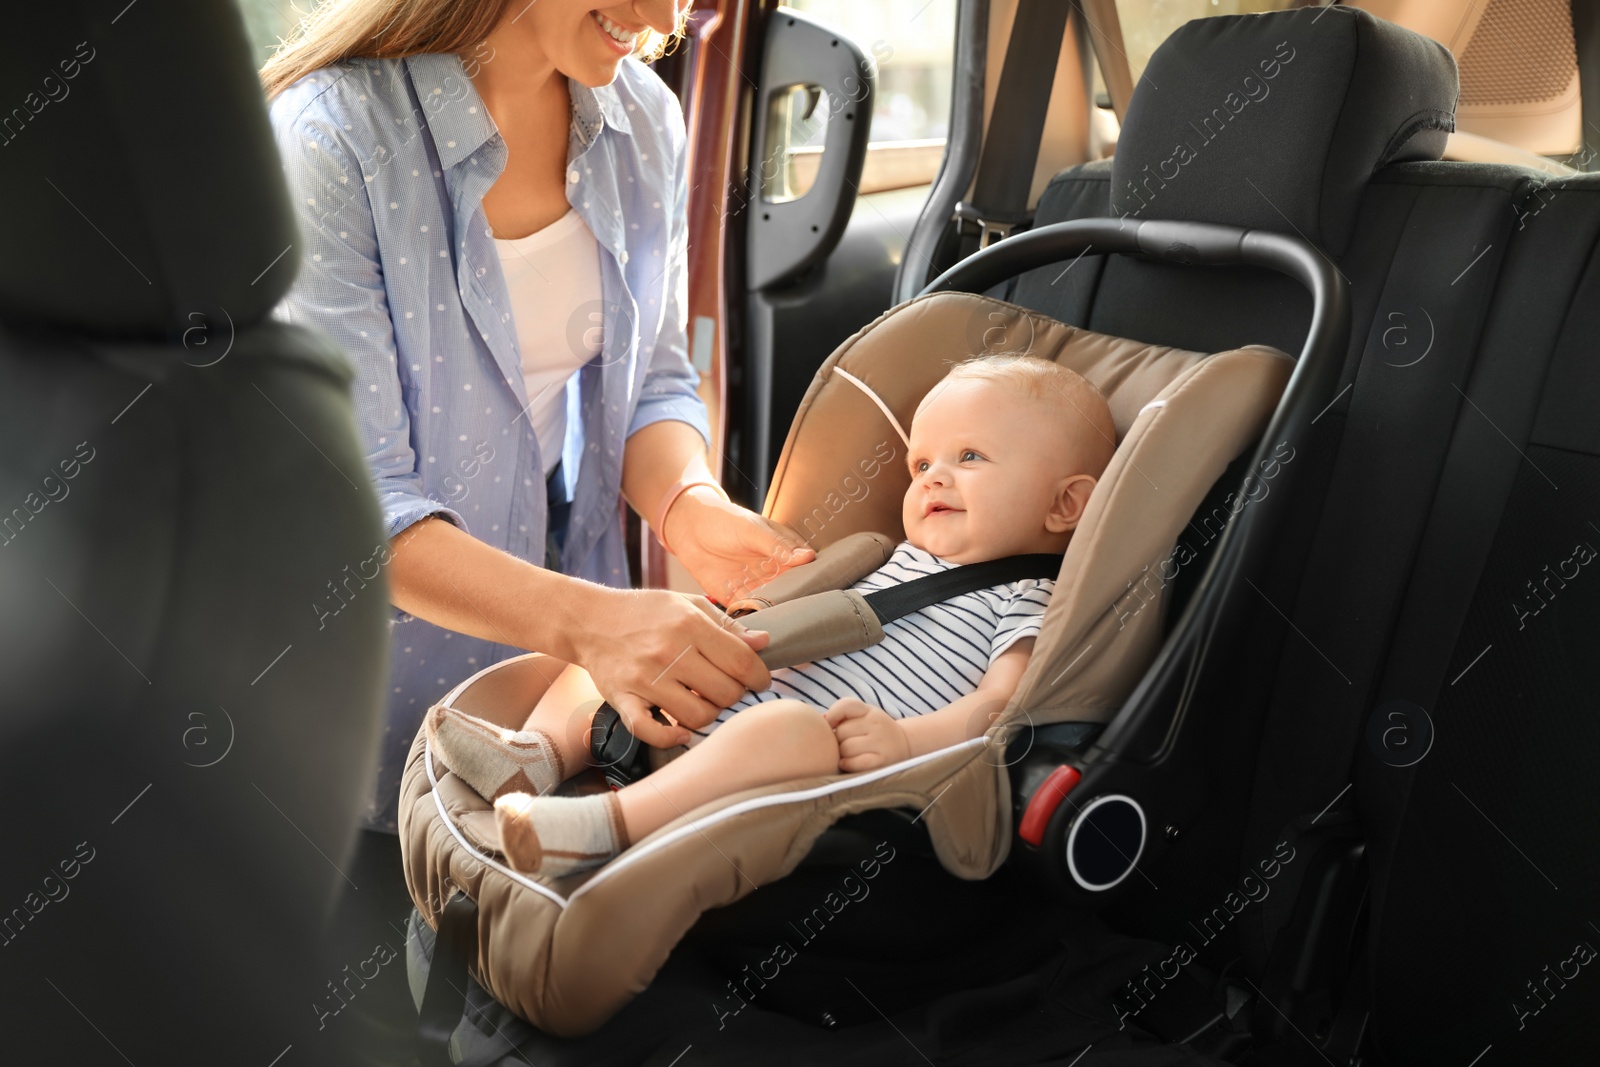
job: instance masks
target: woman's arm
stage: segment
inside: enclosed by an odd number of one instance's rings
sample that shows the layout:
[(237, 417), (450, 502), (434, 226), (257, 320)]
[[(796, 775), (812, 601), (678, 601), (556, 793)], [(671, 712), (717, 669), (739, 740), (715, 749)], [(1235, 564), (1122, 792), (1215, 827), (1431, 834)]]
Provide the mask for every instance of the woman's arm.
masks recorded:
[(984, 734), (1012, 698), (1031, 657), (1035, 639), (1020, 639), (994, 660), (975, 691), (930, 714), (896, 719), (880, 709), (850, 697), (835, 704), (824, 714), (839, 742), (840, 770), (849, 773), (869, 770), (942, 749)]
[[(794, 565), (811, 561), (816, 554), (791, 531), (729, 501), (709, 486), (696, 486), (679, 495), (667, 511), (665, 530), (656, 530), (710, 598), (725, 604)], [(712, 480), (704, 451), (704, 442), (695, 427), (680, 421), (663, 421), (649, 424), (629, 438), (624, 457), (623, 491), (631, 506), (654, 527), (661, 520), (657, 512), (668, 490), (681, 478), (688, 480)]]
[(684, 732), (658, 724), (649, 714), (650, 705), (661, 706), (686, 726), (702, 726), (747, 689), (765, 687), (770, 676), (752, 649), (764, 646), (766, 638), (714, 620), (707, 601), (661, 592), (639, 594), (609, 589), (551, 572), (481, 542), (460, 528), (461, 516), (422, 491), (389, 305), (361, 169), (335, 124), (325, 118), (274, 114), (274, 125), (300, 227), (302, 263), (299, 278), (278, 312), (281, 317), (318, 326), (343, 348), (356, 370), (352, 396), (370, 474), (382, 508), (391, 556), (386, 573), (394, 606), (442, 627), (519, 648), (537, 649), (586, 667), (638, 737), (666, 748), (681, 742)]
[[(688, 355), (687, 322), (688, 176), (683, 118), (677, 100), (663, 90), (659, 104), (674, 156), (673, 185), (665, 212), (666, 249), (661, 276), (651, 280), (650, 294), (661, 314), (655, 324), (642, 320), (640, 346), (650, 356), (638, 404), (630, 423), (624, 457), (622, 490), (633, 509), (655, 529), (664, 495), (678, 480), (713, 480), (705, 455), (710, 436), (707, 412), (698, 394), (699, 376)], [(725, 604), (786, 568), (815, 558), (812, 550), (790, 531), (728, 501), (708, 486), (685, 491), (670, 508), (666, 528), (655, 531), (709, 596)]]
[[(536, 649), (569, 661), (574, 658), (571, 637), (572, 623), (591, 591), (590, 584), (535, 565), (485, 543), (443, 519), (428, 516), (391, 539), (388, 572), (391, 602), (399, 609), (450, 630), (523, 649)], [(527, 609), (534, 602), (541, 606), (536, 613)]]
[[(653, 525), (659, 520), (656, 511), (664, 495), (679, 479), (715, 481), (707, 463), (704, 439), (693, 425), (681, 421), (670, 420), (651, 423), (631, 434), (625, 448), (621, 491), (633, 510)], [(679, 502), (690, 498), (703, 502), (721, 502), (721, 496), (708, 487), (696, 487), (687, 491)], [(674, 527), (679, 508), (674, 504)]]
[[(390, 539), (427, 516), (441, 514), (460, 525), (461, 516), (441, 501), (428, 498), (421, 486), (395, 336), (373, 220), (360, 164), (335, 120), (310, 110), (292, 114), (297, 99), (287, 95), (276, 100), (272, 113), (273, 126), (301, 238), (293, 251), (300, 260), (295, 282), (274, 313), (279, 319), (315, 326), (340, 348), (355, 372), (351, 396), (367, 468), (382, 511), (386, 534)], [(359, 483), (362, 472), (348, 471), (346, 476)]]
[[(641, 318), (640, 348), (649, 358), (637, 406), (630, 420), (623, 467), (622, 492), (630, 504), (648, 523), (655, 524), (662, 495), (680, 478), (714, 480), (706, 459), (710, 430), (707, 409), (698, 394), (699, 376), (687, 352), (687, 294), (688, 186), (685, 130), (678, 102), (663, 92), (658, 102), (673, 151), (672, 187), (663, 216), (666, 247), (659, 274), (650, 279), (650, 305), (640, 293), (641, 310), (652, 304), (661, 310), (652, 335), (649, 319)], [(715, 492), (702, 487), (684, 495), (721, 500)]]
[(648, 711), (658, 705), (686, 726), (701, 727), (746, 690), (765, 688), (771, 678), (755, 652), (768, 638), (720, 615), (705, 599), (665, 591), (614, 589), (549, 571), (483, 543), (443, 519), (429, 517), (392, 539), (387, 573), (392, 602), (402, 610), (449, 629), (520, 648), (536, 649), (585, 668), (637, 737), (658, 748), (688, 743), (687, 731), (655, 722)]

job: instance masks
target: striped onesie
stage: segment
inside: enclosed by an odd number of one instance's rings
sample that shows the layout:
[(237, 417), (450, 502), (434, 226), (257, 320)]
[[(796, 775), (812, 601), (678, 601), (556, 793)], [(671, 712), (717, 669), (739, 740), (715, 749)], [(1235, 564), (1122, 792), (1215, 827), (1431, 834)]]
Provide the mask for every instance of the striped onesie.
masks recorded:
[[(964, 594), (898, 618), (884, 626), (884, 640), (871, 647), (772, 672), (772, 686), (759, 692), (750, 692), (693, 735), (691, 746), (737, 711), (765, 702), (792, 697), (825, 710), (841, 698), (855, 697), (898, 718), (932, 713), (975, 691), (992, 662), (1018, 640), (1037, 635), (1055, 583), (1051, 580), (1026, 579)], [(885, 564), (851, 586), (865, 594), (958, 566), (903, 541)]]

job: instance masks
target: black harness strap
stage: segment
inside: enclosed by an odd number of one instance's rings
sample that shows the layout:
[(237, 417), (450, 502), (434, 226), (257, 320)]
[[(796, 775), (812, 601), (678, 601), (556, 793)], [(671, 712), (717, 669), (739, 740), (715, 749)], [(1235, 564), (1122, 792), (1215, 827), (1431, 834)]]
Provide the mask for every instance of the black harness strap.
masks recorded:
[(883, 625), (911, 613), (969, 592), (1028, 579), (1056, 579), (1063, 556), (1043, 553), (1018, 555), (961, 566), (925, 576), (885, 589), (867, 594), (863, 597)]

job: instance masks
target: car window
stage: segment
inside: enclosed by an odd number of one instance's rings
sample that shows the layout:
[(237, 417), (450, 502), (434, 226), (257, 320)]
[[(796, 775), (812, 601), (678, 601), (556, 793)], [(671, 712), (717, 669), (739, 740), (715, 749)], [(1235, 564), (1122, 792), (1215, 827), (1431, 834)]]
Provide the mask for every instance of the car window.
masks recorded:
[(948, 128), (954, 47), (956, 0), (796, 0), (784, 5), (812, 16), (849, 36), (864, 52), (876, 58), (878, 70), (878, 95), (872, 118), (871, 140), (878, 143), (945, 138)]
[[(944, 151), (949, 122), (954, 62), (956, 0), (795, 0), (785, 5), (811, 16), (849, 37), (877, 66), (877, 85), (868, 152), (859, 191), (863, 193), (927, 184), (934, 179)], [(816, 172), (827, 118), (839, 108), (826, 106), (825, 99), (815, 108), (801, 93), (789, 102), (789, 162), (786, 188), (776, 190), (778, 199), (804, 194)], [(809, 111), (809, 120), (796, 121)]]

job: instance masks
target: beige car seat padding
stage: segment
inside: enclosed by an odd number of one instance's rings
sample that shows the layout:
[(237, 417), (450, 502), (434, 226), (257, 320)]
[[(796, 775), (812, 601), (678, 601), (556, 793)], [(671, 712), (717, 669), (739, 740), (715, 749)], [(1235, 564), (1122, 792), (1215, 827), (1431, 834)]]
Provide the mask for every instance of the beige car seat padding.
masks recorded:
[(910, 481), (903, 442), (877, 405), (852, 383), (835, 382), (834, 367), (843, 369), (878, 396), (903, 427), (908, 427), (920, 399), (960, 360), (996, 352), (1050, 358), (1082, 374), (1105, 392), (1120, 439), (1144, 405), (1203, 354), (1106, 336), (1072, 327), (1004, 301), (964, 293), (939, 293), (918, 297), (856, 332), (823, 366), (803, 398), (778, 463), (766, 507), (767, 515), (790, 526), (817, 549), (858, 531), (876, 531), (902, 539), (901, 502)]
[[(497, 853), (491, 806), (432, 759), (420, 730), (401, 782), (400, 827), (408, 886), (425, 920), (436, 929), (444, 906), (458, 888), (478, 902), (478, 956), (473, 972), (496, 999), (549, 1034), (568, 1036), (591, 1032), (648, 984), (679, 939), (705, 909), (728, 904), (793, 870), (825, 828), (846, 814), (885, 806), (918, 809), (942, 866), (961, 878), (985, 878), (1003, 862), (1011, 840), (1011, 809), (1004, 746), (1022, 724), (1109, 718), (1141, 677), (1162, 638), (1163, 586), (1144, 583), (1140, 610), (1130, 612), (1129, 587), (1163, 562), (1204, 495), (1233, 459), (1260, 436), (1294, 364), (1280, 352), (1255, 346), (1209, 356), (1096, 335), (984, 296), (942, 293), (917, 298), (858, 332), (823, 366), (801, 405), (768, 496), (767, 513), (783, 521), (811, 518), (810, 538), (819, 548), (865, 530), (901, 540), (900, 502), (908, 482), (903, 443), (874, 399), (832, 371), (841, 365), (907, 425), (919, 399), (958, 360), (991, 349), (1058, 359), (1107, 391), (1120, 440), (1119, 450), (1097, 486), (1070, 546), (1034, 655), (1013, 702), (986, 736), (878, 771), (784, 783), (717, 800), (685, 814), (599, 869), (554, 881), (511, 871)], [(502, 725), (518, 725), (565, 663), (533, 653), (496, 664), (457, 686), (443, 702)], [(789, 577), (789, 593), (805, 588), (801, 577)], [(870, 543), (858, 566), (883, 548)]]
[(831, 656), (864, 649), (883, 641), (883, 631), (878, 617), (861, 593), (850, 589), (834, 589), (779, 603), (745, 619), (747, 626), (770, 633), (770, 642), (759, 654), (768, 669), (795, 666)]
[(1268, 348), (1245, 348), (1215, 355), (1189, 368), (1151, 403), (1130, 429), (1092, 495), (1066, 553), (1048, 613), (1032, 657), (1013, 701), (1037, 722), (1109, 720), (1148, 665), (1162, 640), (1166, 587), (1182, 564), (1172, 546), (1226, 466), (1261, 433), (1294, 366), (1290, 357)]
[[(555, 881), (512, 872), (499, 857), (467, 847), (450, 831), (478, 813), (492, 817), (492, 807), (435, 761), (430, 769), (424, 735), (419, 733), (409, 756), (400, 806), (408, 883), (414, 900), (432, 925), (457, 888), (479, 904), (479, 957), (473, 971), (495, 998), (547, 1031), (564, 1037), (591, 1031), (646, 985), (673, 947), (704, 910), (732, 903), (794, 869), (826, 828), (846, 814), (881, 807), (927, 808), (973, 761), (982, 764), (988, 751), (982, 738), (879, 771), (856, 775), (832, 775), (750, 790), (695, 809), (641, 841), (608, 866)], [(978, 840), (997, 814), (991, 804), (978, 804), (952, 824), (956, 837)], [(963, 855), (958, 840), (943, 845), (968, 865), (980, 857)]]
[[(1117, 338), (1075, 328), (1005, 302), (971, 294), (941, 293), (917, 298), (859, 331), (824, 364), (803, 400), (778, 465), (766, 510), (770, 517), (792, 525), (809, 515), (844, 483), (839, 471), (867, 474), (860, 457), (878, 455), (885, 441), (898, 443), (898, 435), (863, 386), (905, 425), (928, 390), (964, 355), (951, 356), (951, 338), (1056, 361), (1082, 374), (1106, 393), (1120, 445), (1093, 495), (1065, 558), (1047, 621), (1014, 703), (1029, 710), (1032, 721), (1105, 721), (1120, 704), (1161, 641), (1166, 581), (1148, 578), (1150, 568), (1171, 569), (1169, 552), (1184, 524), (1225, 468), (1261, 431), (1285, 385), (1294, 361), (1275, 349), (1252, 346), (1211, 356)], [(822, 529), (818, 548), (856, 532), (856, 522), (901, 538), (900, 504), (910, 480), (902, 449)], [(837, 384), (834, 369), (843, 367), (856, 381)], [(1132, 595), (1138, 605), (1115, 606)]]
[(842, 589), (889, 561), (897, 542), (883, 533), (863, 531), (847, 538), (831, 541), (812, 563), (788, 570), (728, 605), (728, 612), (736, 617), (817, 592)]

